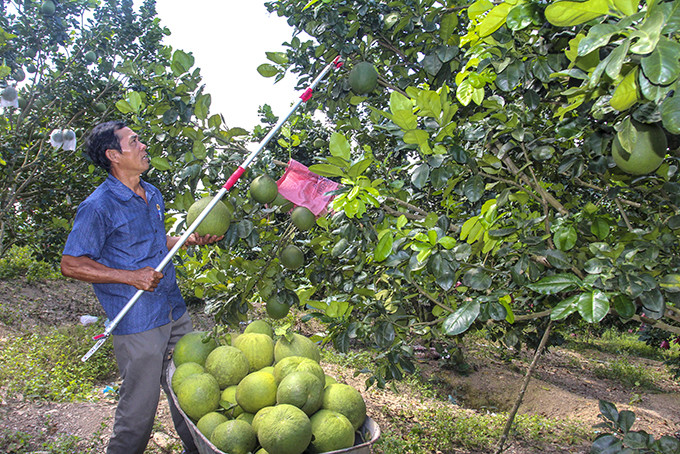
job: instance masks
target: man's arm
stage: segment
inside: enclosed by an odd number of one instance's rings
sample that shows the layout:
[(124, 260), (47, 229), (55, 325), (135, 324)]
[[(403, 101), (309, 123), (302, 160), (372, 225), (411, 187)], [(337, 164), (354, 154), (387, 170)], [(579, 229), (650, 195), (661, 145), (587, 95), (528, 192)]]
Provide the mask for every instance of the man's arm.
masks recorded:
[(154, 270), (153, 268), (147, 267), (136, 270), (123, 270), (111, 268), (101, 264), (93, 260), (86, 256), (77, 256), (63, 255), (61, 262), (61, 271), (64, 276), (92, 283), (119, 283), (131, 285), (140, 290), (153, 291), (157, 286), (163, 274)]
[[(200, 246), (213, 243), (221, 240), (225, 236), (220, 236), (210, 235), (200, 236), (196, 233), (192, 233), (184, 244), (184, 246), (196, 245)], [(166, 241), (168, 250), (171, 250), (179, 240), (180, 237), (166, 235)]]

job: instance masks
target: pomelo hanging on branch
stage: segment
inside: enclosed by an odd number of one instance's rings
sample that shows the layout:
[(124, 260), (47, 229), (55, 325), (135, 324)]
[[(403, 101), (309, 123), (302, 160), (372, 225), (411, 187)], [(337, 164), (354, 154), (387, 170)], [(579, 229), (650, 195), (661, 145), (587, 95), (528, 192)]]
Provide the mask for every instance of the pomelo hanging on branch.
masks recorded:
[(625, 126), (615, 137), (612, 146), (612, 155), (618, 167), (623, 171), (632, 175), (644, 175), (653, 172), (661, 165), (667, 150), (667, 140), (663, 129), (656, 125), (641, 123), (631, 119), (630, 124)]
[[(229, 227), (231, 220), (231, 213), (228, 207), (223, 201), (219, 201), (202, 221), (195, 231), (199, 236), (212, 235), (221, 236), (225, 234)], [(187, 213), (186, 221), (188, 226), (191, 226), (193, 223), (208, 205), (213, 197), (203, 197), (192, 204)]]
[(360, 62), (354, 66), (349, 75), (349, 81), (352, 91), (357, 94), (365, 94), (374, 90), (377, 85), (378, 74), (373, 64), (366, 62)]

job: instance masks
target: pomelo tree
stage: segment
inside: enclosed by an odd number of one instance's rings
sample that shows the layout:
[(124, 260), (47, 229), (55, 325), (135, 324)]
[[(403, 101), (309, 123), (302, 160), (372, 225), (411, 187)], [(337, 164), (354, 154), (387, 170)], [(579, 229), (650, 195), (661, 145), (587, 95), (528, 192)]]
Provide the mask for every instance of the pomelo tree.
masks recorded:
[[(371, 383), (397, 378), (413, 370), (413, 336), (453, 352), (452, 343), (472, 327), (487, 326), (492, 337), (508, 346), (537, 345), (549, 324), (618, 323), (632, 321), (656, 328), (657, 341), (680, 335), (678, 238), (680, 186), (677, 171), (680, 100), (676, 94), (679, 73), (680, 6), (672, 1), (650, 2), (589, 0), (585, 2), (436, 2), (432, 0), (383, 2), (286, 0), (268, 3), (269, 10), (285, 17), (296, 30), (284, 53), (271, 53), (259, 72), (277, 78), (293, 72), (303, 88), (334, 56), (341, 55), (348, 71), (337, 72), (313, 97), (310, 109), (321, 109), (333, 123), (329, 129), (302, 114), (285, 134), (308, 140), (283, 141), (281, 153), (309, 155), (312, 171), (343, 183), (332, 205), (335, 214), (318, 219), (316, 229), (289, 235), (305, 252), (305, 270), (279, 276), (262, 270), (268, 253), (241, 257), (237, 268), (261, 271), (258, 278), (235, 283), (231, 276), (225, 280), (236, 292), (213, 306), (221, 315), (247, 312), (246, 302), (257, 292), (266, 299), (278, 284), (329, 326), (329, 337), (340, 351), (355, 343), (381, 351)], [(628, 162), (647, 126), (665, 136), (665, 146), (652, 151), (663, 157), (661, 165), (642, 175), (618, 167), (612, 156), (612, 143), (617, 139)], [(266, 221), (228, 236), (230, 246), (268, 244), (282, 237)], [(378, 74), (378, 88), (366, 94), (352, 93), (348, 72), (363, 61), (373, 64)], [(237, 262), (229, 254), (220, 260), (225, 277)], [(324, 139), (329, 147), (317, 149), (312, 138)]]

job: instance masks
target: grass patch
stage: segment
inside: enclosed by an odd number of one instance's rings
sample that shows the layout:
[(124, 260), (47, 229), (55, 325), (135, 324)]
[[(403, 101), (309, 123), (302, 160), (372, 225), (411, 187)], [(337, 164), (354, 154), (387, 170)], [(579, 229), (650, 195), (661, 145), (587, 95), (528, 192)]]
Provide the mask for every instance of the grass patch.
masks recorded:
[[(483, 414), (468, 412), (460, 412), (445, 408), (435, 408), (424, 410), (417, 410), (407, 415), (403, 414), (403, 420), (415, 421), (406, 434), (384, 433), (377, 443), (375, 452), (386, 454), (395, 454), (402, 453), (409, 454), (439, 452), (452, 452), (461, 448), (487, 451), (497, 443), (501, 436), (507, 419), (507, 413), (495, 413)], [(571, 446), (587, 442), (591, 437), (590, 429), (579, 423), (566, 420), (558, 420), (536, 415), (517, 415), (511, 435), (513, 440), (532, 445), (557, 444), (564, 446)]]
[(82, 362), (81, 358), (92, 346), (92, 337), (104, 330), (100, 323), (87, 326), (78, 325), (51, 329), (46, 332), (29, 334), (0, 343), (0, 386), (5, 387), (9, 396), (21, 396), (25, 399), (38, 400), (43, 399), (60, 402), (83, 400), (92, 396), (95, 384), (112, 379), (117, 373), (116, 363), (113, 354), (112, 342), (107, 342), (86, 362)]
[(680, 355), (678, 349), (667, 351), (662, 350), (657, 347), (649, 345), (638, 339), (637, 334), (626, 332), (622, 332), (612, 329), (607, 329), (601, 336), (597, 337), (585, 336), (587, 337), (578, 336), (569, 342), (569, 347), (577, 351), (589, 348), (593, 348), (599, 351), (614, 354), (622, 354), (654, 360), (663, 361)]
[(628, 358), (624, 357), (612, 361), (605, 365), (597, 365), (594, 369), (595, 376), (601, 379), (609, 379), (617, 381), (629, 387), (637, 387), (652, 390), (656, 390), (660, 389), (654, 383), (664, 378), (662, 374), (654, 370), (647, 367), (643, 367), (630, 361)]

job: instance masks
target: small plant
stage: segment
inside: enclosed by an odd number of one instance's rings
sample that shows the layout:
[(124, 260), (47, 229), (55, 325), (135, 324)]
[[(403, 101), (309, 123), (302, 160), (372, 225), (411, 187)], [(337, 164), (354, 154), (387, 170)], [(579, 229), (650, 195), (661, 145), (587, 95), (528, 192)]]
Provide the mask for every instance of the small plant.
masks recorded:
[(676, 454), (680, 452), (680, 440), (665, 435), (656, 440), (653, 436), (642, 430), (633, 432), (631, 429), (635, 421), (635, 416), (634, 412), (627, 410), (618, 411), (615, 405), (607, 401), (599, 400), (599, 407), (601, 414), (597, 415), (605, 421), (595, 426), (607, 429), (610, 433), (604, 433), (598, 436), (591, 447), (591, 454), (603, 454), (632, 453)]
[(657, 389), (655, 382), (661, 378), (658, 373), (648, 368), (635, 365), (625, 358), (621, 358), (613, 361), (605, 365), (597, 366), (594, 370), (595, 376), (602, 379), (610, 379), (618, 381), (630, 387), (641, 388), (653, 390)]
[(13, 245), (0, 260), (0, 279), (11, 279), (24, 276), (28, 282), (49, 279), (57, 279), (61, 277), (60, 272), (52, 265), (46, 262), (35, 259), (35, 250), (29, 246), (19, 246)]

